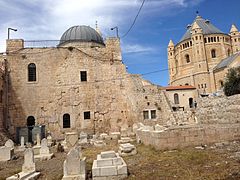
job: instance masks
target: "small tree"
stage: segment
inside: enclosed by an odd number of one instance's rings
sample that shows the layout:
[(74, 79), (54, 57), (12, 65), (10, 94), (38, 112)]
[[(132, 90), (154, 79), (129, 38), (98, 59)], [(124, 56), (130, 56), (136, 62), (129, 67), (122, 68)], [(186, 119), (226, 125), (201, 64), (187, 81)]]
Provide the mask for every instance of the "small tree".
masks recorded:
[(240, 94), (240, 67), (236, 67), (238, 68), (231, 68), (228, 72), (226, 76), (226, 82), (224, 84), (224, 92), (226, 96), (230, 96), (236, 94)]

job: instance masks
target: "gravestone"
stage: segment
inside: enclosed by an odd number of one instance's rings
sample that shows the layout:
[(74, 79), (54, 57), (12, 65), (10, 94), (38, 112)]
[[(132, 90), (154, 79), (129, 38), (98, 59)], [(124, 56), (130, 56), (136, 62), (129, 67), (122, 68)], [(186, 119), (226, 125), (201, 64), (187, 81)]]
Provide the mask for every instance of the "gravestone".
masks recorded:
[(26, 147), (24, 145), (25, 140), (24, 142), (24, 136), (21, 136), (21, 142), (20, 147), (22, 148)]
[(47, 143), (48, 147), (51, 147), (53, 143), (52, 138), (53, 137), (49, 134), (47, 137)]
[(39, 153), (40, 151), (39, 155), (37, 155), (36, 154), (35, 159), (40, 160), (48, 160), (52, 158), (53, 157), (53, 153), (50, 153), (48, 145), (48, 142), (46, 138), (43, 138), (41, 141), (41, 145), (40, 149)]
[(128, 156), (137, 154), (137, 151), (135, 146), (129, 143), (124, 143), (126, 144), (120, 144), (118, 152), (121, 156)]
[(37, 133), (36, 138), (36, 142), (37, 142), (36, 146), (40, 146), (41, 138), (40, 139), (40, 135), (41, 134)]
[(74, 147), (76, 148), (72, 148), (67, 155), (67, 157), (65, 161), (64, 160), (63, 171), (64, 175), (62, 179), (65, 180), (76, 179), (81, 180), (85, 180), (86, 178), (86, 158), (82, 158), (81, 155), (81, 151), (79, 147)]
[(5, 147), (14, 148), (14, 142), (10, 139), (8, 139), (5, 144)]
[(87, 133), (81, 132), (80, 135), (79, 144), (87, 144), (88, 142), (87, 136), (88, 138)]
[(33, 150), (31, 148), (27, 148), (24, 153), (24, 163), (22, 167), (22, 172), (35, 172), (35, 166), (34, 157)]
[(66, 145), (65, 149), (71, 149), (72, 148), (77, 144), (78, 140), (78, 136), (77, 132), (70, 132), (65, 134), (65, 139)]
[(41, 172), (36, 172), (35, 169), (34, 155), (33, 150), (32, 148), (27, 148), (24, 153), (24, 163), (22, 167), (22, 172), (16, 174), (10, 177), (6, 178), (6, 180), (28, 180), (37, 179), (39, 177), (40, 173)]

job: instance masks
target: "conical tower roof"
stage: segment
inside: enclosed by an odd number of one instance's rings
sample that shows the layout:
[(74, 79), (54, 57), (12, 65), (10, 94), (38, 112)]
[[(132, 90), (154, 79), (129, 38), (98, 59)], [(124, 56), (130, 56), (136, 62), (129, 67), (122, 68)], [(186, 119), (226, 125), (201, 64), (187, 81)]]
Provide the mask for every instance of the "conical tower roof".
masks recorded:
[(235, 24), (232, 24), (230, 31), (230, 33), (237, 32), (238, 32), (238, 30)]
[(209, 34), (226, 34), (220, 30), (212, 24), (211, 24), (209, 20), (204, 19), (200, 16), (199, 15), (195, 18), (194, 22), (190, 25), (188, 25), (188, 29), (187, 30), (179, 42), (179, 43), (183, 41), (191, 38), (191, 31), (193, 27), (194, 29), (193, 24), (195, 27), (198, 26), (201, 28), (204, 35)]

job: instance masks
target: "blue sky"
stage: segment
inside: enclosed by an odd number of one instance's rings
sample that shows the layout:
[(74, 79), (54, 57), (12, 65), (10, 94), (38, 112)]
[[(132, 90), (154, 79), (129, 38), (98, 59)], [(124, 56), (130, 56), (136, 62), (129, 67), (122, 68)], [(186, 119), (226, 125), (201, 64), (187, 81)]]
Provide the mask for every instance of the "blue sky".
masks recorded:
[[(127, 36), (121, 40), (123, 55), (123, 62), (127, 65), (129, 73), (139, 74), (143, 74), (156, 71), (160, 72), (144, 75), (144, 78), (156, 84), (164, 86), (168, 84), (167, 46), (170, 39), (177, 43), (185, 32), (187, 24), (191, 24), (195, 18), (197, 9), (203, 18), (208, 19), (217, 27), (224, 32), (228, 33), (232, 23), (235, 23), (240, 30), (240, 13), (239, 9), (240, 5), (240, 0), (150, 0), (146, 0), (145, 4), (133, 28)], [(11, 32), (11, 38), (22, 38), (26, 40), (58, 40), (64, 32), (70, 27), (76, 25), (89, 25), (95, 28), (96, 19), (104, 37), (113, 36), (116, 34), (110, 30), (111, 27), (118, 26), (120, 36), (126, 32), (131, 24), (141, 4), (142, 0), (51, 0), (14, 0), (8, 1), (4, 0), (0, 0), (0, 52), (5, 52), (5, 40), (7, 37), (7, 27), (17, 28), (18, 32)]]

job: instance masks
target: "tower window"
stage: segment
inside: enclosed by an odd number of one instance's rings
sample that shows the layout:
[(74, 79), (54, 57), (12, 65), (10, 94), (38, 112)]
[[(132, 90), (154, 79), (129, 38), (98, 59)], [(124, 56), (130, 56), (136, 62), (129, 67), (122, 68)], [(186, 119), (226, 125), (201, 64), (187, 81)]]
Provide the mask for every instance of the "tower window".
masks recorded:
[(186, 63), (190, 63), (190, 58), (188, 54), (185, 55)]
[(231, 53), (230, 49), (229, 48), (227, 52), (228, 54), (229, 57)]
[(204, 43), (207, 43), (207, 39), (205, 37), (204, 39)]
[(84, 112), (84, 119), (91, 119), (90, 112), (91, 111), (88, 111)]
[(213, 49), (212, 48), (211, 53), (212, 58), (216, 58), (216, 51), (217, 50)]
[(80, 71), (80, 77), (81, 81), (87, 81), (87, 71)]
[(174, 95), (174, 102), (175, 104), (179, 104), (179, 96), (176, 92)]
[(36, 65), (34, 63), (30, 63), (28, 66), (28, 81), (33, 82), (31, 81), (36, 81)]
[(63, 117), (63, 128), (70, 128), (70, 115), (68, 114), (64, 114)]

